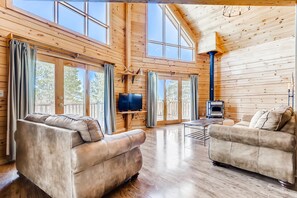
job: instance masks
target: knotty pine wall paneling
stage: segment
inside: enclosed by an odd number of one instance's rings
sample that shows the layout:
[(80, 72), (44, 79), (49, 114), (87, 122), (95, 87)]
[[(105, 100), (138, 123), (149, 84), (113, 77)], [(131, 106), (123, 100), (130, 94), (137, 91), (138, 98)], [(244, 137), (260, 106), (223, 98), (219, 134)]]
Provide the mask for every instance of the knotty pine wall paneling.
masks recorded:
[[(109, 46), (105, 46), (87, 38), (73, 33), (57, 26), (57, 25), (33, 18), (16, 11), (9, 9), (5, 6), (4, 0), (0, 0), (0, 80), (0, 89), (4, 89), (4, 98), (0, 98), (0, 164), (5, 162), (6, 156), (6, 141), (7, 103), (8, 57), (7, 35), (11, 33), (24, 37), (39, 43), (43, 43), (54, 48), (73, 53), (78, 53), (82, 56), (87, 57), (91, 60), (95, 61), (99, 60), (104, 61), (111, 62), (116, 64), (115, 75), (115, 87), (116, 97), (118, 97), (118, 93), (123, 92), (124, 86), (120, 79), (122, 75), (116, 74), (120, 71), (124, 71), (125, 57), (125, 9), (124, 4), (118, 3), (112, 3), (111, 5), (110, 26), (111, 38)], [(116, 116), (117, 129), (122, 130), (124, 129), (124, 121), (121, 115)]]
[(244, 114), (253, 114), (260, 109), (269, 109), (281, 104), (287, 104), (287, 83), (290, 81), (292, 73), (295, 73), (295, 6), (282, 7), (268, 6), (252, 6), (250, 11), (240, 16), (230, 18), (222, 16), (223, 6), (218, 6), (177, 5), (178, 8), (187, 22), (190, 28), (194, 31), (198, 38), (198, 46), (199, 44), (199, 39), (214, 32), (218, 32), (224, 48), (226, 52), (220, 55), (216, 55), (215, 72), (215, 98), (225, 100), (225, 116), (233, 119), (238, 122)]

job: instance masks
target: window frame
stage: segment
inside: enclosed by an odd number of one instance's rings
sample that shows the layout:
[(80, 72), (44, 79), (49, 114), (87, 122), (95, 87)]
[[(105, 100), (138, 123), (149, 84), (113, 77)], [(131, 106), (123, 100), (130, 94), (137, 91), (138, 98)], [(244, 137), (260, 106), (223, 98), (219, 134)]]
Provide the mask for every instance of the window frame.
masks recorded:
[[(13, 0), (6, 0), (6, 5), (8, 9), (12, 10), (38, 21), (56, 28), (74, 35), (91, 41), (107, 47), (110, 47), (111, 39), (112, 38), (111, 33), (111, 19), (110, 21), (111, 13), (111, 7), (110, 3), (107, 2), (106, 6), (106, 24), (100, 21), (89, 15), (88, 14), (88, 1), (86, 0), (84, 2), (84, 11), (81, 11), (68, 3), (63, 1), (55, 1), (53, 2), (54, 6), (54, 17), (53, 21), (50, 21), (40, 16), (30, 12), (18, 7), (13, 4)], [(75, 31), (63, 26), (58, 23), (58, 9), (60, 3), (63, 7), (64, 6), (72, 11), (81, 15), (84, 17), (84, 34)], [(88, 36), (88, 20), (90, 20), (94, 22), (102, 27), (106, 28), (106, 43), (100, 41), (95, 39)]]
[[(182, 25), (168, 6), (162, 4), (158, 4), (162, 10), (162, 38), (162, 42), (151, 40), (149, 40), (148, 35), (149, 27), (148, 23), (149, 19), (148, 5), (147, 3), (146, 10), (146, 57), (151, 58), (166, 60), (169, 60), (181, 62), (185, 62), (194, 63), (196, 60), (196, 50), (195, 43), (184, 28), (183, 29)], [(178, 45), (169, 43), (166, 42), (166, 15), (175, 27), (177, 23), (178, 39)], [(148, 47), (149, 43), (153, 44), (157, 44), (162, 46), (162, 55), (160, 56), (152, 56), (148, 54)], [(166, 48), (167, 46), (172, 47), (176, 47), (178, 50), (178, 57), (177, 59), (167, 58), (166, 55)], [(189, 61), (181, 59), (181, 49), (187, 49), (192, 51), (192, 60)], [(181, 45), (181, 39), (184, 34), (185, 39), (183, 40), (190, 42), (191, 46), (191, 47)]]
[[(78, 68), (85, 70), (84, 81), (84, 92), (83, 90), (84, 98), (84, 115), (91, 116), (90, 103), (90, 85), (89, 72), (93, 71), (95, 72), (104, 73), (104, 68), (95, 66), (88, 64), (78, 62), (80, 61), (74, 60), (69, 60), (49, 55), (44, 55), (41, 53), (37, 53), (37, 60), (53, 64), (55, 65), (55, 91), (54, 89), (55, 95), (55, 108), (54, 110), (55, 114), (64, 114), (65, 109), (61, 107), (61, 102), (64, 106), (64, 102), (65, 97), (64, 92), (64, 71), (65, 67), (69, 67)], [(34, 101), (34, 108), (35, 106), (35, 99)]]

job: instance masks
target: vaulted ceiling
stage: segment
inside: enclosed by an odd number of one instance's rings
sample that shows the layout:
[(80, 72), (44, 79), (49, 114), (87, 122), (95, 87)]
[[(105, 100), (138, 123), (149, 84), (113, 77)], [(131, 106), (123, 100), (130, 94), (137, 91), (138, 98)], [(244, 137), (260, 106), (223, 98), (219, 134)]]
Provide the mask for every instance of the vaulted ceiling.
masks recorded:
[(295, 6), (289, 6), (280, 7), (272, 6), (252, 6), (250, 11), (245, 13), (240, 16), (232, 17), (231, 18), (223, 16), (223, 6), (197, 5), (184, 5), (178, 4), (176, 6), (182, 16), (188, 24), (188, 25), (196, 35), (199, 43), (199, 39), (213, 32), (218, 32), (224, 47), (228, 51), (246, 47), (293, 36), (295, 33)]

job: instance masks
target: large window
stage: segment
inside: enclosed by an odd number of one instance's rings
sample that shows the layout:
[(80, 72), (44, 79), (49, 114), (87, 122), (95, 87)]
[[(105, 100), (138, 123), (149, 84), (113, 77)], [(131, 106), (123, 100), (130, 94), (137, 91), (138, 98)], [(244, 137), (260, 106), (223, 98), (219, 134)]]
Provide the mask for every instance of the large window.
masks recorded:
[(147, 55), (151, 57), (163, 58), (176, 60), (187, 61), (194, 61), (194, 57), (195, 55), (194, 51), (195, 47), (194, 43), (178, 21), (171, 12), (166, 5), (154, 4), (148, 4), (148, 31), (147, 35), (148, 39), (147, 50)]
[(13, 5), (16, 7), (34, 14), (43, 18), (47, 20), (58, 24), (68, 29), (84, 35), (96, 40), (104, 44), (108, 44), (109, 36), (109, 20), (108, 3), (104, 2), (90, 2), (86, 0), (84, 1), (71, 1), (67, 2), (61, 1), (47, 1), (25, 0), (13, 0)]
[(36, 67), (35, 84), (35, 113), (62, 114), (86, 115), (98, 119), (101, 126), (104, 126), (104, 77), (103, 68), (100, 68), (75, 62), (42, 55), (38, 55)]

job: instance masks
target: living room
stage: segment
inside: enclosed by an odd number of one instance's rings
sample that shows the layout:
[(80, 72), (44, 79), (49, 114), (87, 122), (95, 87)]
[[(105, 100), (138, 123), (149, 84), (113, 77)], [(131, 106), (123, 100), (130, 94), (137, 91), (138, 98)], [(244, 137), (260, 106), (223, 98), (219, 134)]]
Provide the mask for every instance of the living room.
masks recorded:
[[(296, 70), (296, 1), (233, 1), (223, 0), (157, 1), (166, 4), (148, 3), (137, 1), (98, 2), (94, 1), (55, 1), (0, 0), (0, 169), (0, 197), (7, 197), (127, 197), (296, 197), (295, 177), (296, 173), (293, 157), (296, 153), (295, 122), (293, 113), (296, 100), (294, 95)], [(78, 123), (90, 123), (73, 117), (77, 122), (62, 126), (60, 117), (29, 117), (34, 114), (71, 114), (90, 117), (100, 132), (93, 134), (94, 130), (82, 130)], [(34, 55), (32, 63), (35, 67), (34, 71), (23, 71), (21, 66), (23, 59), (19, 54), (24, 46)], [(52, 153), (56, 149), (67, 149), (67, 143), (77, 158), (85, 158), (82, 162), (60, 155), (57, 161)], [(59, 126), (78, 133), (69, 132), (75, 142), (67, 142), (63, 147), (53, 140), (67, 138), (60, 134), (64, 130), (56, 130)], [(279, 121), (274, 128), (256, 121), (269, 117), (267, 113), (276, 111)], [(40, 124), (29, 126), (27, 122), (43, 118), (51, 127), (39, 133), (37, 129)], [(209, 102), (220, 102), (219, 115), (211, 114)], [(103, 149), (107, 151), (90, 153), (93, 137), (98, 144), (91, 149)], [(84, 165), (98, 168), (83, 176)], [(41, 136), (47, 130), (51, 130), (58, 137)], [(77, 164), (74, 169), (68, 168), (69, 160)], [(251, 128), (249, 122), (257, 122)], [(294, 131), (283, 134), (278, 131)], [(98, 164), (98, 158), (106, 160)], [(28, 120), (16, 122), (24, 117)], [(285, 167), (278, 168), (283, 161)], [(34, 84), (30, 93), (30, 83)], [(83, 161), (93, 157), (93, 161)], [(115, 162), (109, 161), (122, 157)], [(43, 152), (51, 155), (42, 156)], [(85, 146), (81, 151), (77, 148)]]

